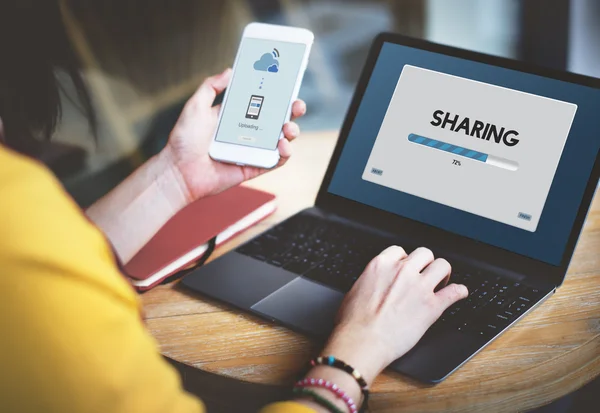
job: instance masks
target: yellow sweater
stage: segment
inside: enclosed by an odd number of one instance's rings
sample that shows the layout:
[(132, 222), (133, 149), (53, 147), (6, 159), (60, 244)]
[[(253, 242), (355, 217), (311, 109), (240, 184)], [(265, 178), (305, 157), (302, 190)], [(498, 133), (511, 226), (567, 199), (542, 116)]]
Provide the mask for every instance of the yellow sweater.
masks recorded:
[[(171, 412), (175, 413), (200, 412), (204, 410), (201, 402), (183, 391), (177, 372), (161, 358), (155, 342), (142, 323), (140, 301), (117, 268), (110, 248), (100, 231), (88, 221), (76, 204), (65, 194), (60, 185), (45, 168), (0, 146), (0, 412), (57, 412), (146, 413)], [(314, 411), (295, 403), (278, 403), (265, 408), (264, 413), (301, 413)]]

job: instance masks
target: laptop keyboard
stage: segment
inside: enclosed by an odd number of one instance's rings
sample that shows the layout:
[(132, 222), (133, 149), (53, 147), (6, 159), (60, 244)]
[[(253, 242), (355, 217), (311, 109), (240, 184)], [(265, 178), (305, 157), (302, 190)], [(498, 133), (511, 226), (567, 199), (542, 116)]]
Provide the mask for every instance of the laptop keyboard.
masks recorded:
[(307, 215), (297, 215), (275, 227), (236, 250), (238, 252), (279, 267), (334, 288), (346, 293), (362, 273), (368, 263), (392, 242), (346, 226)]
[[(384, 238), (343, 225), (308, 215), (296, 215), (240, 247), (236, 251), (240, 253), (300, 275), (346, 293), (362, 273), (369, 261), (390, 245), (394, 244), (393, 240)], [(490, 338), (502, 330), (544, 296), (540, 291), (509, 279), (490, 273), (453, 267), (451, 282), (465, 284), (469, 290), (469, 296), (449, 308), (432, 327), (431, 331), (443, 328)], [(415, 249), (402, 245), (408, 251)]]
[(432, 330), (443, 328), (453, 329), (460, 332), (470, 333), (487, 338), (493, 337), (527, 311), (541, 299), (545, 294), (538, 289), (530, 287), (510, 279), (477, 270), (455, 269), (451, 277), (451, 282), (466, 285), (469, 291), (469, 296), (464, 300), (459, 301), (445, 311), (432, 327)]

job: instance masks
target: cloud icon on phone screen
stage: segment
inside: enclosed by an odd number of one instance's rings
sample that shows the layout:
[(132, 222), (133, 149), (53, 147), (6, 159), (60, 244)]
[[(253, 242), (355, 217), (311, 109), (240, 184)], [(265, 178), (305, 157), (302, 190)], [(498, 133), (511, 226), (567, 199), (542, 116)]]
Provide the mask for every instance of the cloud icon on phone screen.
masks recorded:
[(277, 73), (279, 70), (279, 62), (274, 57), (272, 53), (266, 53), (261, 56), (261, 58), (255, 62), (253, 66), (255, 70), (260, 71), (266, 71), (272, 73)]

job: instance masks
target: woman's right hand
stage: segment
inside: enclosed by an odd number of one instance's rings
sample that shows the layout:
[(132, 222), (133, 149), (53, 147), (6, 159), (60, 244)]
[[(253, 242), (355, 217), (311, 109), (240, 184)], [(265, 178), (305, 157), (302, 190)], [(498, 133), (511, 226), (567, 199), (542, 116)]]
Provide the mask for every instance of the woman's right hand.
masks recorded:
[(451, 272), (451, 265), (444, 259), (435, 259), (433, 253), (427, 248), (418, 248), (408, 256), (401, 247), (393, 246), (385, 250), (371, 261), (346, 297), (340, 309), (337, 325), (322, 354), (326, 356), (333, 356), (348, 363), (359, 371), (370, 386), (377, 375), (392, 362), (406, 353), (417, 343), (427, 330), (449, 306), (468, 296), (468, 289), (464, 285), (449, 284), (435, 293), (436, 287), (441, 283), (447, 283)]

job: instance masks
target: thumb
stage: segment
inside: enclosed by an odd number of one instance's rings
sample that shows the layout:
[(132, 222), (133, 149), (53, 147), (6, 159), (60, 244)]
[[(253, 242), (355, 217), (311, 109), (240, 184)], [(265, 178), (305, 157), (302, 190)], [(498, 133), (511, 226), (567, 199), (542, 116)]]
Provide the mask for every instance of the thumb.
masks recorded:
[(197, 103), (203, 107), (211, 107), (217, 95), (223, 92), (228, 85), (231, 78), (232, 70), (229, 68), (220, 74), (209, 77), (203, 82), (194, 95), (193, 98)]

